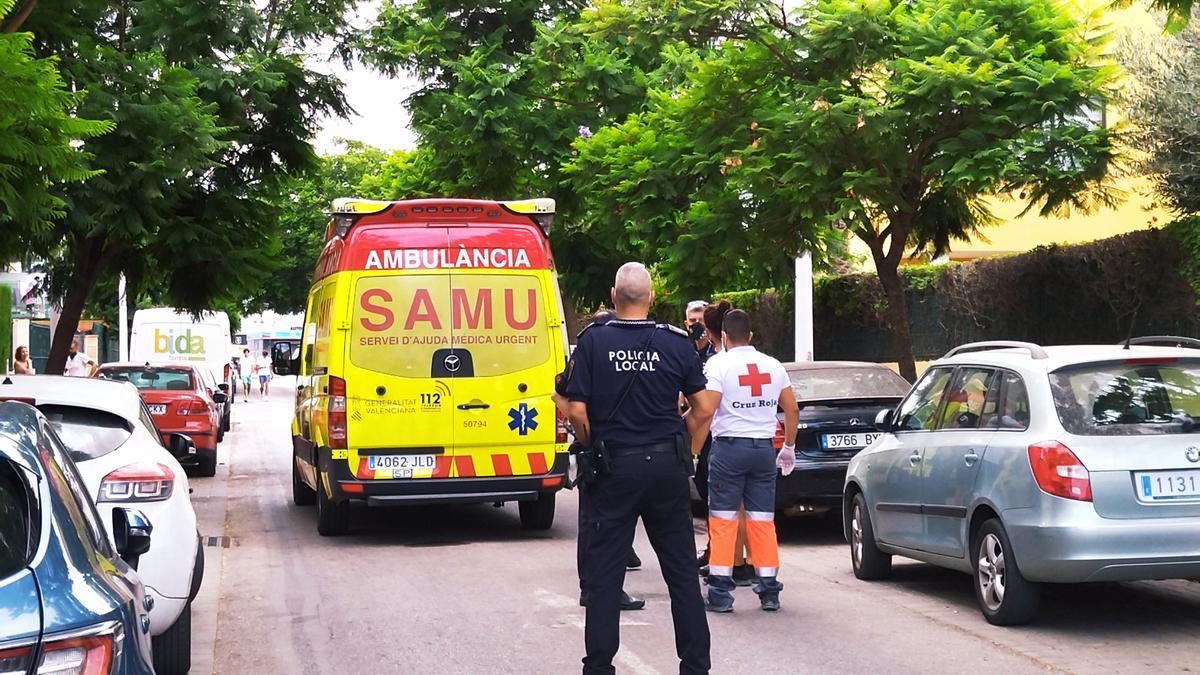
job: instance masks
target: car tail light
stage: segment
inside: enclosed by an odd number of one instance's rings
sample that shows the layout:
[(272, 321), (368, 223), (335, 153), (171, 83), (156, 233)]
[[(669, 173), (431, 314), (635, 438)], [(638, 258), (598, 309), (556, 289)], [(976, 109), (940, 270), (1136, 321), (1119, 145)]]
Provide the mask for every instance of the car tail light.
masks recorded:
[(330, 376), (328, 386), (328, 431), (330, 448), (341, 449), (347, 448), (346, 391), (346, 383), (344, 379)]
[(1039, 487), (1046, 493), (1064, 498), (1082, 501), (1092, 501), (1089, 471), (1068, 447), (1057, 441), (1046, 441), (1033, 444), (1028, 447), (1028, 457), (1033, 474)]
[(562, 444), (568, 442), (567, 416), (561, 410), (556, 407), (556, 443)]
[(777, 450), (782, 449), (785, 438), (784, 430), (782, 421), (777, 420), (774, 437), (772, 439), (773, 447)]
[(32, 644), (25, 646), (15, 647), (4, 649), (0, 649), (0, 674), (24, 674), (29, 672), (32, 664), (35, 653), (35, 648)]
[(211, 412), (208, 404), (202, 399), (198, 398), (195, 398), (182, 402), (179, 409), (179, 414), (184, 415), (207, 415)]
[(81, 634), (77, 633), (59, 638), (49, 636), (43, 646), (37, 668), (32, 672), (38, 675), (107, 675), (114, 670), (115, 663), (119, 658), (123, 638), (120, 623), (110, 622)]
[(127, 465), (111, 472), (104, 477), (100, 486), (98, 502), (146, 502), (163, 501), (169, 499), (172, 493), (175, 476), (172, 470), (163, 464), (146, 462)]

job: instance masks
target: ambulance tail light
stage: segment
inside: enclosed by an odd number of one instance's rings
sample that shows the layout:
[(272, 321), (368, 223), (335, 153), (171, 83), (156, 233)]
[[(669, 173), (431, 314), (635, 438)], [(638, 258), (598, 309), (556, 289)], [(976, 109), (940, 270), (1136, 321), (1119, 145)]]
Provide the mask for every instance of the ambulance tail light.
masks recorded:
[(328, 386), (328, 438), (331, 448), (338, 449), (347, 449), (346, 389), (346, 383), (344, 379), (330, 376)]
[(568, 442), (567, 416), (563, 412), (556, 407), (556, 438), (555, 442), (559, 444), (563, 444)]

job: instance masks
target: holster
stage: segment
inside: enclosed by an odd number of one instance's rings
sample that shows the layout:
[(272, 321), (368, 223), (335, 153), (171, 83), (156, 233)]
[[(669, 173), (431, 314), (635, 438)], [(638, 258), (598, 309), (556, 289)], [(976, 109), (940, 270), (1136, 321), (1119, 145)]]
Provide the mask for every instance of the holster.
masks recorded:
[(675, 451), (678, 459), (689, 477), (695, 475), (695, 464), (694, 457), (691, 450), (691, 439), (689, 434), (685, 433), (680, 433), (675, 436)]
[(583, 487), (593, 484), (602, 476), (611, 472), (611, 459), (602, 440), (589, 445), (577, 441), (570, 446), (569, 451), (575, 458), (577, 476), (573, 484)]

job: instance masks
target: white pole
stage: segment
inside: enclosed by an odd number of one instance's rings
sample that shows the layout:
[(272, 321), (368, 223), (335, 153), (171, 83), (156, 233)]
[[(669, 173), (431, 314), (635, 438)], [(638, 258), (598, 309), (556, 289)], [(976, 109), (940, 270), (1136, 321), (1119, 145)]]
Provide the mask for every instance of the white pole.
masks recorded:
[(795, 260), (795, 361), (813, 361), (814, 344), (813, 325), (813, 279), (811, 254), (806, 251)]
[(118, 357), (120, 361), (125, 362), (129, 360), (128, 328), (127, 311), (126, 279), (123, 273), (119, 276), (118, 287), (118, 303), (119, 323), (118, 338), (119, 342)]

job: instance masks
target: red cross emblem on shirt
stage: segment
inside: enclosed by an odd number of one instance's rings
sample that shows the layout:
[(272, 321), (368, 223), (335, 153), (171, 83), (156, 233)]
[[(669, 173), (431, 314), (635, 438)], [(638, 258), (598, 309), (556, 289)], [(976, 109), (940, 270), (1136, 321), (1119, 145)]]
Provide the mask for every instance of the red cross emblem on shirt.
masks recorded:
[(770, 383), (772, 378), (770, 374), (760, 372), (756, 364), (750, 363), (746, 374), (738, 376), (738, 385), (750, 388), (752, 397), (760, 397), (763, 395), (763, 386)]

